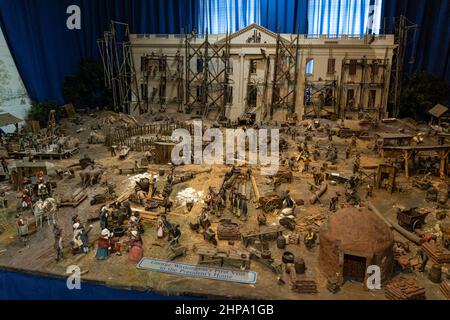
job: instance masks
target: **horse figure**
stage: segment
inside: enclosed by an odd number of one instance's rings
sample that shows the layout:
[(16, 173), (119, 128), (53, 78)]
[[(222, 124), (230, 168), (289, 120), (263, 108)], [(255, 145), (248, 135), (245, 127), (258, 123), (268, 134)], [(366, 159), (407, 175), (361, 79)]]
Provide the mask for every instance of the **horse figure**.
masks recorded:
[(35, 217), (36, 227), (38, 227), (38, 222), (41, 228), (42, 228), (43, 219), (45, 215), (45, 217), (48, 223), (49, 226), (50, 224), (50, 219), (54, 225), (56, 222), (57, 207), (56, 200), (52, 198), (48, 198), (44, 200), (44, 201), (40, 199), (32, 206), (32, 209)]

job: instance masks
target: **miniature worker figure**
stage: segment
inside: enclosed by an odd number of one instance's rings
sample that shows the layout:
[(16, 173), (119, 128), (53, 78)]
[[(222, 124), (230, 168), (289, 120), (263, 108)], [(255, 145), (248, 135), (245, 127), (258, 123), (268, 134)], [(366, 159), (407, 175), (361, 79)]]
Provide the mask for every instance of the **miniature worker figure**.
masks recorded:
[(1, 163), (3, 170), (5, 174), (9, 174), (8, 163), (8, 162), (5, 157), (2, 157), (1, 159)]
[(156, 178), (153, 178), (151, 186), (151, 195), (152, 199), (156, 194), (157, 190), (157, 182)]
[(290, 172), (291, 170), (291, 173), (294, 169), (295, 162), (293, 161), (295, 160), (294, 157), (290, 157), (288, 160), (288, 168)]
[(106, 206), (102, 206), (102, 207), (100, 211), (100, 226), (101, 230), (108, 229), (108, 222), (109, 212)]
[(351, 151), (351, 147), (352, 146), (348, 145), (345, 150), (345, 158), (348, 159), (349, 159)]
[(304, 243), (306, 247), (306, 248), (310, 250), (315, 244), (316, 238), (316, 234), (311, 230), (313, 229), (309, 228), (307, 234), (306, 234), (304, 239)]
[(81, 253), (85, 253), (86, 255), (89, 251), (89, 242), (88, 235), (90, 231), (91, 231), (93, 226), (91, 225), (90, 225), (88, 230), (85, 230), (84, 226), (80, 223), (78, 222), (73, 225), (74, 233), (72, 242), (74, 246), (73, 249), (74, 254)]
[(19, 236), (24, 244), (25, 245), (27, 245), (29, 232), (28, 225), (28, 219), (21, 214), (20, 214), (17, 220), (16, 221), (17, 231)]
[(116, 155), (116, 150), (117, 146), (113, 145), (110, 147), (111, 157), (115, 157)]
[(131, 236), (128, 245), (128, 259), (131, 261), (136, 263), (140, 261), (143, 257), (143, 242), (141, 237), (138, 231), (134, 230), (132, 231), (131, 232)]
[(366, 188), (366, 199), (368, 199), (372, 197), (373, 193), (373, 186), (372, 184), (368, 184)]
[(286, 208), (294, 208), (295, 203), (290, 194), (290, 190), (286, 190), (283, 194), (282, 196), (283, 198), (283, 207)]
[(110, 234), (109, 230), (105, 228), (101, 231), (101, 235), (98, 239), (98, 246), (96, 254), (96, 259), (99, 260), (104, 260), (108, 258), (109, 256), (111, 247), (110, 246)]
[(248, 215), (247, 198), (244, 196), (246, 195), (241, 195), (240, 198), (240, 213), (241, 219), (242, 221), (246, 221), (248, 219)]
[(146, 195), (146, 193), (142, 190), (138, 190), (136, 193), (140, 205), (143, 206), (145, 205)]
[(8, 206), (8, 202), (6, 198), (6, 194), (5, 191), (1, 191), (0, 194), (0, 208), (7, 208)]
[(63, 259), (63, 249), (62, 242), (63, 238), (62, 235), (63, 233), (61, 228), (56, 224), (53, 225), (54, 242), (54, 246), (56, 254), (55, 259), (55, 261), (59, 262), (62, 257)]
[(357, 174), (359, 172), (360, 166), (360, 156), (361, 155), (357, 154), (355, 159), (353, 163), (353, 174)]
[(303, 160), (304, 164), (304, 167), (302, 173), (305, 172), (309, 172), (311, 160), (310, 161), (309, 157), (307, 157)]
[(355, 134), (353, 134), (351, 138), (351, 147), (355, 149), (356, 149), (357, 145), (357, 138)]
[(333, 196), (330, 200), (329, 206), (329, 210), (333, 212), (336, 212), (337, 208), (337, 204), (339, 200), (340, 195), (338, 194), (340, 193), (336, 192), (335, 196)]

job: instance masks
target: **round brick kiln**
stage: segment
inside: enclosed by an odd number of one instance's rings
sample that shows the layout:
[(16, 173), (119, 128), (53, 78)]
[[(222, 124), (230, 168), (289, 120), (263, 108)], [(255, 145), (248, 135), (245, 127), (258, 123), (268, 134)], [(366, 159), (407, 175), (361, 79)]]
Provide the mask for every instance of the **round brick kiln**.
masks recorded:
[(347, 280), (354, 280), (365, 283), (367, 276), (367, 268), (371, 265), (376, 265), (380, 267), (381, 271), (381, 282), (384, 282), (391, 277), (393, 266), (393, 246), (394, 244), (393, 235), (389, 227), (377, 216), (365, 208), (347, 208), (339, 211), (334, 214), (329, 218), (328, 222), (323, 225), (320, 231), (320, 242), (319, 265), (320, 270), (330, 277), (338, 277), (341, 283)]

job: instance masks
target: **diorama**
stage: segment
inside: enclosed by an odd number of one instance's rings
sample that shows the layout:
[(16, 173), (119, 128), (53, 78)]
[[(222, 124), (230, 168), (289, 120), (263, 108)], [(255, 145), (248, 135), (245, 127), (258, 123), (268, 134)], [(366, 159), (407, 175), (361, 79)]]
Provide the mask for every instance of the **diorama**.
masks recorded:
[[(449, 84), (421, 73), (408, 74), (403, 66), (418, 26), (400, 15), (392, 33), (317, 35), (272, 31), (256, 23), (225, 33), (196, 32), (153, 34), (133, 33), (130, 24), (113, 19), (96, 40), (98, 61), (82, 60), (78, 74), (63, 79), (64, 104), (35, 99), (25, 120), (10, 113), (0, 114), (0, 126), (16, 125), (10, 132), (2, 132), (0, 191), (0, 270), (62, 278), (78, 272), (83, 283), (94, 283), (113, 288), (164, 295), (202, 298), (322, 300), (441, 300), (450, 299), (449, 139)], [(439, 96), (423, 84), (433, 82), (445, 93)], [(10, 29), (2, 12), (4, 32)]]

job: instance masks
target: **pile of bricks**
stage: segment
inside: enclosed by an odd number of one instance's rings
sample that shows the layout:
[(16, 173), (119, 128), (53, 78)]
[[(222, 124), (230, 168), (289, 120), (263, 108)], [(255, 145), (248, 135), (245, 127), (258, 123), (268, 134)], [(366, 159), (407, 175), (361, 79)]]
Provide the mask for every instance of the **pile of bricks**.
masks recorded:
[(393, 300), (425, 300), (425, 288), (418, 285), (417, 280), (413, 278), (407, 278), (401, 277), (392, 281), (386, 286), (385, 290), (385, 294), (388, 299)]

